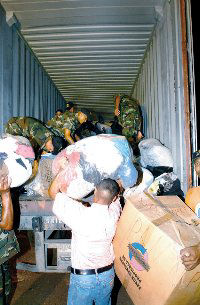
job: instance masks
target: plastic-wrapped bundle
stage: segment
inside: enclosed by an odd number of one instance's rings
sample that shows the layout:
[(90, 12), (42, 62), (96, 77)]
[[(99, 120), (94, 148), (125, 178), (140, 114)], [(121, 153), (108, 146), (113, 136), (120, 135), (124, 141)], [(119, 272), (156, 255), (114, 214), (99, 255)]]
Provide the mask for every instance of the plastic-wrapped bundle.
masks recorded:
[(102, 133), (108, 134), (112, 134), (112, 130), (111, 127), (105, 124), (102, 124), (98, 122), (96, 124), (97, 129)]
[(145, 168), (140, 168), (138, 171), (139, 175), (138, 180), (135, 186), (128, 190), (124, 193), (124, 197), (126, 198), (132, 195), (134, 195), (143, 192), (143, 191), (148, 189), (149, 186), (153, 183), (154, 179), (154, 178), (151, 172)]
[(30, 143), (28, 139), (20, 136), (13, 136), (9, 134), (5, 134), (0, 137), (0, 166), (1, 174), (8, 174), (8, 177), (11, 178), (11, 187), (17, 187), (25, 183), (30, 177), (32, 173), (32, 164), (34, 160), (35, 156), (34, 152)]
[(26, 184), (25, 184), (24, 188), (26, 191), (28, 196), (40, 195), (45, 197), (48, 196), (48, 190), (49, 186), (52, 181), (52, 176), (53, 178), (52, 171), (52, 164), (55, 157), (55, 155), (50, 154), (52, 153), (49, 153), (42, 155), (40, 161), (39, 160), (38, 170), (36, 175), (31, 181)]
[(173, 169), (173, 161), (171, 152), (168, 148), (161, 144), (159, 140), (152, 138), (148, 139), (145, 139), (140, 142), (138, 146), (140, 151), (141, 158), (140, 159), (141, 166), (146, 168), (151, 167), (161, 167), (159, 166), (166, 167), (172, 167)]
[(58, 154), (53, 162), (53, 171), (54, 175), (60, 172), (60, 181), (63, 191), (67, 193), (71, 197), (75, 199), (81, 199), (90, 193), (101, 180), (105, 178), (110, 178), (116, 180), (120, 180), (124, 188), (132, 187), (136, 183), (138, 174), (132, 162), (133, 156), (132, 151), (125, 137), (121, 136), (105, 134), (94, 136), (83, 139), (68, 147)]
[(161, 195), (176, 195), (183, 199), (184, 198), (184, 194), (182, 190), (181, 189), (180, 181), (175, 173), (171, 172), (172, 173), (164, 173), (161, 175), (155, 178), (154, 182), (151, 185), (148, 190), (151, 193), (158, 196)]

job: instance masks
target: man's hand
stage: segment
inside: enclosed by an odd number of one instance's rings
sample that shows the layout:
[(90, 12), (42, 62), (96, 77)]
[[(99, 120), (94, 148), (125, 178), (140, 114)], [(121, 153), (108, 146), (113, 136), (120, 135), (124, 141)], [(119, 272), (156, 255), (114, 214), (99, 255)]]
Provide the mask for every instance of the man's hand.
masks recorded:
[(67, 183), (66, 185), (64, 177), (65, 175), (65, 169), (63, 170), (61, 170), (54, 179), (50, 185), (49, 190), (48, 188), (48, 193), (50, 197), (54, 200), (56, 196), (57, 193), (62, 192), (66, 192), (67, 190)]
[(76, 134), (75, 135), (75, 139), (76, 141), (80, 141), (80, 137)]
[(182, 249), (180, 252), (182, 262), (185, 267), (187, 271), (193, 270), (200, 262), (200, 244), (193, 246)]
[(116, 108), (114, 112), (115, 116), (119, 116), (120, 114), (120, 112), (118, 108)]
[(10, 188), (11, 183), (11, 179), (8, 178), (8, 176), (1, 176), (0, 179), (0, 191), (1, 193), (8, 192)]

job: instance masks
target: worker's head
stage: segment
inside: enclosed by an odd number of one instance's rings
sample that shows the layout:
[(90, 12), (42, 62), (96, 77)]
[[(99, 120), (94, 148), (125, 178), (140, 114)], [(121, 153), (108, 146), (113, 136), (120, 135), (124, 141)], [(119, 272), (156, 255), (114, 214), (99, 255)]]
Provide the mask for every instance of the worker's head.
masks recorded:
[(51, 152), (52, 154), (56, 155), (63, 149), (67, 146), (66, 143), (66, 142), (62, 137), (56, 136), (52, 136), (54, 137), (49, 138), (46, 143), (43, 149), (47, 152)]
[(192, 156), (192, 159), (194, 164), (194, 168), (196, 172), (197, 176), (199, 176), (200, 178), (200, 150), (199, 150), (195, 152), (194, 152)]
[(57, 118), (63, 114), (63, 113), (62, 109), (57, 109), (55, 113), (55, 117)]
[(67, 141), (63, 138), (58, 136), (54, 136), (52, 139), (52, 142), (54, 149), (52, 153), (53, 155), (57, 155), (62, 149), (66, 148), (67, 144)]
[(94, 202), (97, 203), (104, 205), (109, 205), (112, 201), (116, 200), (120, 191), (120, 189), (118, 184), (116, 181), (109, 178), (103, 180), (96, 186), (94, 194)]
[(80, 111), (77, 113), (77, 117), (80, 124), (82, 124), (86, 122), (87, 120), (87, 116), (84, 112)]
[(74, 112), (74, 103), (70, 101), (66, 103), (66, 110), (70, 112)]

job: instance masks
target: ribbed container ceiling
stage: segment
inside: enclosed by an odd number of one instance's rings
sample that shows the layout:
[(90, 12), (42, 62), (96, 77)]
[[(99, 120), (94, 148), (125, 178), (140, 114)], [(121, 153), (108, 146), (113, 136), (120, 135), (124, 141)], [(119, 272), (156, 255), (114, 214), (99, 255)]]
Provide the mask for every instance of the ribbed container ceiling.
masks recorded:
[(96, 112), (100, 112), (108, 117), (113, 115), (113, 96), (117, 93), (130, 93), (144, 57), (145, 52), (150, 40), (155, 26), (162, 12), (164, 0), (78, 0), (48, 1), (28, 0), (24, 1), (16, 0), (5, 0), (1, 2), (7, 13), (12, 12), (14, 13), (21, 25), (21, 32), (27, 42), (65, 99), (75, 101), (78, 107), (85, 107)]

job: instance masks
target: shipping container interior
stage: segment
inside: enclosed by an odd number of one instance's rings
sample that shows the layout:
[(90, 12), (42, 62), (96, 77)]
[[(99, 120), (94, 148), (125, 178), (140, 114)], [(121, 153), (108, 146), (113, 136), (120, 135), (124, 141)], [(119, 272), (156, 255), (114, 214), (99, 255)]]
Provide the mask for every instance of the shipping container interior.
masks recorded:
[(196, 148), (195, 97), (190, 94), (188, 87), (188, 79), (193, 80), (192, 69), (187, 69), (193, 64), (192, 51), (186, 48), (186, 36), (191, 33), (187, 30), (191, 18), (186, 16), (186, 11), (190, 10), (189, 1), (179, 0), (75, 0), (40, 1), (36, 0), (2, 0), (0, 10), (0, 108), (2, 114), (0, 120), (0, 133), (9, 117), (19, 115), (33, 116), (46, 122), (54, 113), (57, 108), (65, 108), (65, 101), (74, 101), (78, 108), (83, 107), (102, 114), (106, 120), (114, 117), (114, 95), (118, 93), (124, 93), (136, 98), (141, 106), (143, 117), (143, 132), (146, 137), (157, 138), (172, 151), (174, 162), (174, 170), (178, 175), (184, 193), (192, 183), (191, 158), (191, 152)]

